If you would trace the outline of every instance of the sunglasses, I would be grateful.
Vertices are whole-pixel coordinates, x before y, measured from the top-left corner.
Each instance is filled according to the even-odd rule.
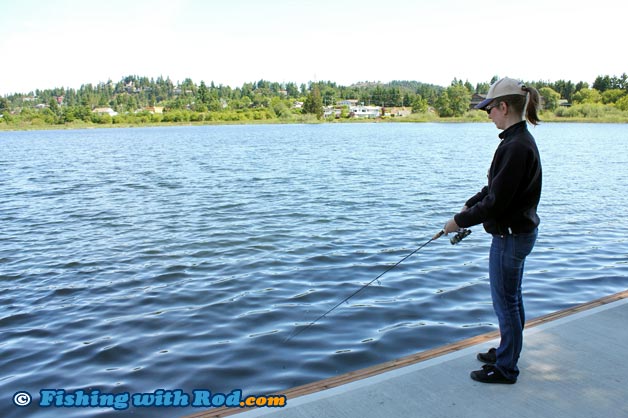
[[[496,103],[496,104],[487,106],[483,109],[488,113],[486,114],[490,114],[492,109],[498,107],[499,107],[500,103]]]

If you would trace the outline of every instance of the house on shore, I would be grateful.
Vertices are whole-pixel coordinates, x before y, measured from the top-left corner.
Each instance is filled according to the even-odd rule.
[[[149,106],[144,109],[152,114],[163,114],[164,108],[163,106]]]
[[[347,107],[357,106],[358,104],[358,100],[352,99],[344,99],[341,101],[339,101],[335,104],[338,106],[349,106]]]
[[[326,118],[332,116],[336,119],[340,118],[342,113],[342,109],[338,107],[330,106],[326,106],[328,107],[324,107],[324,112],[323,116]]]
[[[350,106],[350,112],[349,116],[359,118],[376,118],[381,116],[381,107],[377,106],[367,106],[360,105],[356,106]]]
[[[107,114],[112,117],[118,115],[118,113],[111,108],[110,107],[104,108],[106,107],[99,107],[101,108],[96,108],[92,110],[92,113],[99,114],[97,115],[102,115]]]
[[[469,109],[474,109],[476,105],[477,105],[483,101],[484,100],[485,100],[487,95],[485,94],[474,93],[472,96],[469,107]]]
[[[409,116],[412,112],[412,108],[410,107],[386,107],[381,109],[384,116],[395,117],[402,117]]]

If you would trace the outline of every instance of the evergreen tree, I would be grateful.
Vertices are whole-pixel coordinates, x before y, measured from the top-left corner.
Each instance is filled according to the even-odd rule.
[[[210,93],[204,81],[201,81],[200,85],[197,91],[196,98],[196,99],[200,104],[204,104],[205,105],[209,103],[210,99]]]
[[[323,104],[321,95],[319,87],[316,85],[314,85],[307,97],[304,103],[303,108],[303,112],[310,114],[315,114],[319,120],[321,119],[324,113]]]
[[[575,86],[572,81],[559,80],[554,83],[553,89],[558,92],[561,96],[563,98],[570,102],[575,91]]]
[[[601,93],[609,89],[611,89],[611,80],[610,76],[606,75],[607,76],[598,76],[594,82],[592,87],[597,90]]]
[[[476,91],[475,90],[472,84],[467,80],[464,84],[465,88],[469,91],[470,94],[472,94]]]
[[[489,83],[478,83],[476,84],[475,93],[482,94],[487,94],[489,90],[490,86]]]

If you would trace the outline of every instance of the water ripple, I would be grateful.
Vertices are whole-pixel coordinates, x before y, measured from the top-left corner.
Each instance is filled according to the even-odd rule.
[[[382,362],[497,329],[491,305],[487,271],[489,239],[478,226],[469,238],[455,248],[444,239],[432,243],[286,344],[286,336],[306,325],[420,246],[481,185],[497,141],[493,125],[370,124],[310,126],[241,126],[0,133],[0,216],[3,226],[0,236],[0,389],[6,392],[47,388],[97,388],[103,391],[149,392],[161,388],[209,388],[216,392],[241,388],[248,393],[268,393]],[[624,190],[628,157],[625,125],[548,125],[535,128],[544,163],[544,192],[540,211],[542,222],[538,244],[526,264],[525,299],[529,319],[628,288],[628,241],[617,223],[628,203]],[[63,411],[69,417],[100,416],[108,411]],[[449,158],[453,140],[465,154],[463,162]],[[58,411],[40,409],[34,416],[54,417]],[[151,410],[151,416],[171,416],[171,411]],[[20,417],[17,407],[2,416]],[[134,415],[132,409],[115,416]]]

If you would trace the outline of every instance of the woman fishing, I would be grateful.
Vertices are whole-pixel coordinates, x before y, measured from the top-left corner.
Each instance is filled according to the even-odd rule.
[[[488,185],[467,201],[461,211],[445,224],[444,232],[448,233],[482,223],[487,233],[492,234],[492,241],[489,258],[489,273],[491,293],[494,310],[498,320],[501,338],[499,346],[477,356],[480,361],[486,363],[481,370],[471,372],[471,378],[479,382],[492,383],[515,383],[519,374],[517,365],[522,348],[525,317],[521,288],[525,260],[532,250],[536,241],[539,222],[537,211],[541,193],[542,175],[540,156],[534,139],[528,129],[526,120],[533,125],[540,123],[537,113],[539,94],[537,90],[510,78],[503,78],[491,85],[486,99],[475,107],[486,111],[496,127],[502,131],[499,135],[501,141],[496,150],[488,174]]]

